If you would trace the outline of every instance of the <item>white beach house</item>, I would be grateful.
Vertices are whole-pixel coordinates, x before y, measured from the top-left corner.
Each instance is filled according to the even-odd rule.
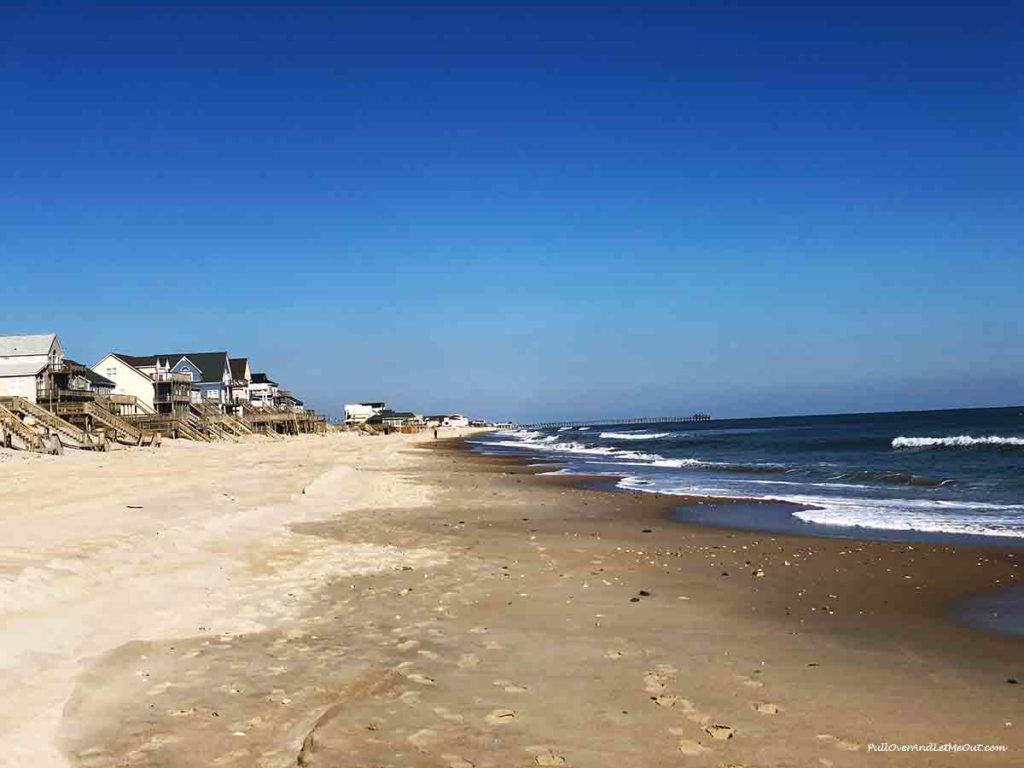
[[[151,376],[130,362],[136,358],[111,352],[92,366],[92,370],[114,383],[114,394],[134,396],[142,412],[154,413],[155,409],[154,402],[154,380]]]
[[[248,358],[229,358],[230,371],[229,394],[228,401],[233,405],[239,405],[250,401],[250,392],[253,376]]]
[[[366,402],[362,403],[344,404],[345,423],[355,424],[364,423],[369,419],[385,410],[386,406],[385,402]]]
[[[41,334],[0,336],[0,396],[19,396],[36,403],[38,393],[47,387],[50,371],[59,368],[64,362],[63,349],[55,333]]]

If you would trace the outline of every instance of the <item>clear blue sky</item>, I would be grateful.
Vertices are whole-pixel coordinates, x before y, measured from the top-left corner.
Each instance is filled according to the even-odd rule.
[[[58,331],[70,356],[92,363],[104,353],[220,349],[244,356],[329,413],[353,399],[380,399],[417,411],[461,410],[494,418],[522,419],[710,411],[723,416],[1021,403],[1024,399],[1024,161],[1024,12],[1018,2],[961,4],[680,2],[669,4],[355,4],[177,3],[174,10],[143,9],[129,3],[25,2],[0,7],[0,332]]]

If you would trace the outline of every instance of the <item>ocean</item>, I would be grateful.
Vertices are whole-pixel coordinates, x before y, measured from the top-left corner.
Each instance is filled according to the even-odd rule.
[[[559,464],[565,473],[609,476],[620,489],[650,493],[778,500],[785,505],[713,505],[691,511],[693,521],[768,530],[905,539],[965,538],[1024,547],[1024,406],[1001,408],[717,420],[691,423],[508,430],[486,434],[472,441],[474,449],[485,453],[518,455]]]

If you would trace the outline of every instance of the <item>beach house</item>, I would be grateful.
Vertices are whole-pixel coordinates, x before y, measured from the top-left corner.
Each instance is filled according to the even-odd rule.
[[[66,373],[62,376],[54,376],[54,379],[65,382],[63,389],[70,393],[87,393],[92,396],[98,395],[107,396],[113,394],[116,386],[114,382],[89,368],[83,364],[69,358],[64,358],[64,366]]]
[[[274,407],[278,410],[282,411],[301,412],[304,410],[304,403],[289,390],[278,389],[278,393],[274,400]]]
[[[351,424],[358,424],[363,423],[375,415],[385,410],[386,406],[385,402],[382,401],[378,402],[368,402],[344,404],[345,422]]]
[[[114,352],[113,356],[144,374],[153,382],[191,381],[191,401],[213,403],[222,406],[229,401],[231,374],[229,358],[226,352],[191,352],[141,356],[128,355]],[[111,378],[98,363],[94,368],[107,377]]]
[[[262,372],[251,373],[251,378],[249,388],[249,401],[255,407],[268,409],[274,407],[275,401],[278,394],[278,384],[269,378],[267,374]]]
[[[247,358],[229,358],[230,375],[228,401],[231,406],[237,406],[250,401],[250,389],[252,382],[252,372]]]
[[[56,333],[0,336],[0,396],[15,396],[22,397],[35,403],[41,393],[53,389],[54,380],[53,376],[60,371],[64,363],[64,352]]]
[[[448,427],[460,428],[469,426],[469,421],[466,416],[459,414],[441,414],[439,415],[431,415],[426,417],[426,422],[429,426]]]
[[[389,409],[385,409],[369,418],[365,423],[369,426],[373,426],[389,428],[397,428],[413,426],[422,426],[425,422],[423,416],[410,412],[402,412]]]
[[[144,363],[147,359],[116,353],[110,353],[91,366],[92,370],[114,384],[113,394],[134,397],[139,409],[145,413],[160,412],[156,407],[154,381],[153,377],[140,368],[136,363]]]

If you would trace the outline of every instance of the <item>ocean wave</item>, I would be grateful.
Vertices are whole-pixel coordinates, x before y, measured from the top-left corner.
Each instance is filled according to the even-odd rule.
[[[983,446],[1024,446],[1024,437],[983,436],[977,437],[966,435],[943,437],[912,437],[898,436],[892,440],[892,448],[957,448]]]
[[[946,487],[956,483],[951,479],[935,479],[905,471],[871,470],[852,470],[833,475],[832,480],[857,480],[881,482],[890,484],[923,487]]]
[[[642,466],[650,466],[665,469],[701,469],[735,473],[762,474],[782,474],[793,471],[785,465],[768,463],[752,464],[741,464],[711,461],[695,457],[681,458],[668,458],[656,453],[646,453],[603,445],[595,445],[574,441],[570,442],[560,441],[558,436],[527,430],[514,430],[494,434],[514,438],[509,440],[491,441],[474,441],[480,445],[605,458],[614,463]],[[669,433],[653,433],[654,437]]]
[[[663,438],[671,434],[666,432],[658,432],[654,433],[642,431],[634,431],[630,432],[603,432],[598,436],[603,439],[626,440],[649,440]]]
[[[609,446],[592,446],[576,442],[553,442],[541,437],[541,440],[528,440],[481,441],[480,444],[498,447],[508,447],[533,449],[548,452],[579,455],[594,455],[634,461],[653,462],[664,459],[659,455],[617,449]]]
[[[800,506],[791,513],[798,519],[823,526],[944,534],[1024,538],[1024,527],[1021,516],[1024,512],[1024,505],[1010,505],[979,502],[965,502],[916,499],[887,499],[797,494],[748,494],[731,487],[716,487],[704,484],[690,484],[671,487],[657,484],[645,478],[630,476],[620,480],[616,486],[624,490],[667,495],[729,498],[783,502]]]
[[[992,504],[975,502],[949,502],[914,499],[875,499],[808,496],[783,496],[778,499],[809,506],[792,514],[799,519],[822,525],[899,531],[1024,538],[1021,516],[1024,506]]]

